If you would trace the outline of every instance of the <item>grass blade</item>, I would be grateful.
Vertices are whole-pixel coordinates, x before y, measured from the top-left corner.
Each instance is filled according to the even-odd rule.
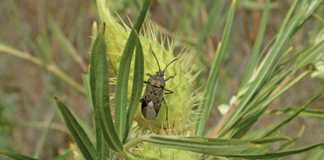
[[[114,150],[118,152],[122,150],[122,145],[120,140],[118,137],[116,129],[114,125],[110,109],[109,102],[109,88],[108,77],[109,79],[108,71],[108,67],[106,53],[106,44],[102,33],[98,33],[91,52],[90,79],[90,86],[91,90],[92,102],[94,107],[96,128],[97,136],[97,143],[101,143],[101,132],[104,137],[108,145]],[[100,151],[104,144],[96,144]],[[97,154],[102,155],[99,151],[99,153]]]
[[[295,59],[296,61],[286,66],[292,66],[286,69],[282,72],[278,73],[269,80],[266,85],[263,85],[263,87],[250,103],[247,107],[250,108],[241,114],[242,116],[240,121],[235,123],[231,131],[232,134],[227,134],[237,138],[245,134],[258,119],[266,110],[269,104],[279,97],[298,82],[310,74],[311,71],[305,71],[299,74],[296,78],[292,78],[298,70],[302,68],[308,64],[312,64],[316,59],[320,53],[322,47],[324,43],[319,43],[316,45],[312,46],[307,49],[305,49],[298,53],[298,57]],[[279,86],[275,85],[278,84]]]
[[[92,143],[84,130],[80,125],[77,120],[73,115],[69,109],[65,106],[66,105],[56,98],[56,102],[59,110],[62,115],[66,125],[72,135],[72,136],[77,144],[81,152],[85,158],[91,160],[95,160],[95,149]]]
[[[294,79],[291,79],[288,83],[282,84],[282,87],[278,87],[274,93],[266,99],[264,99],[262,103],[251,102],[251,106],[258,106],[251,109],[247,115],[244,115],[241,120],[240,123],[235,124],[235,129],[232,130],[233,134],[232,135],[237,138],[243,136],[251,127],[266,110],[270,103],[274,101],[274,100],[278,98],[289,89],[308,75],[310,75],[309,74],[308,70]],[[271,84],[270,86],[276,87]],[[285,76],[285,73],[284,75],[281,76]],[[266,88],[266,86],[263,87]]]
[[[268,53],[262,62],[257,71],[253,79],[251,79],[249,84],[244,94],[240,99],[236,108],[233,113],[229,116],[230,118],[226,120],[226,126],[222,127],[219,133],[220,137],[232,137],[231,131],[238,122],[246,113],[250,111],[251,107],[255,107],[251,103],[256,99],[253,99],[257,96],[269,79],[275,75],[275,72],[285,53],[285,46],[296,32],[307,19],[312,12],[319,6],[319,1],[313,1],[308,3],[304,0],[300,1],[296,0],[293,4],[288,13],[272,46],[270,48]]]
[[[273,47],[273,49],[271,49],[271,53],[268,54],[259,68],[258,72],[258,76],[256,78],[253,82],[253,85],[249,85],[251,86],[247,89],[247,91],[239,105],[239,106],[235,112],[231,115],[231,118],[225,127],[221,130],[220,135],[224,135],[228,130],[233,125],[235,124],[236,120],[240,118],[239,114],[242,113],[250,101],[257,91],[257,90],[262,84],[268,75],[271,69],[271,66],[273,69],[276,58],[277,60],[279,55],[280,57],[280,51],[283,44],[287,39],[288,38],[284,35],[286,27],[286,26],[292,15],[295,10],[298,3],[296,0],[295,2],[290,9],[286,17],[275,41],[273,46],[277,46],[278,47]]]
[[[259,27],[254,45],[252,50],[250,59],[247,67],[246,72],[243,79],[243,83],[246,83],[249,77],[251,77],[254,70],[255,67],[256,69],[256,66],[260,58],[260,53],[265,34],[267,23],[269,16],[270,9],[271,5],[269,1],[270,0],[266,0],[266,4],[263,10],[260,22]]]
[[[235,13],[236,0],[232,1],[231,7],[228,13],[224,30],[224,33],[222,39],[222,44],[220,44],[215,57],[213,61],[211,69],[207,83],[207,86],[204,92],[204,98],[200,110],[196,128],[196,135],[201,136],[205,133],[204,132],[211,108],[213,104],[215,98],[214,94],[215,95],[216,91],[215,91],[217,83],[219,76],[220,66],[221,68],[221,63],[225,57],[226,51],[229,41],[230,34]]]
[[[126,124],[127,118],[126,111],[128,92],[128,82],[131,62],[134,49],[137,42],[136,34],[139,33],[141,27],[143,23],[149,8],[151,1],[152,0],[145,0],[140,14],[129,36],[121,58],[119,66],[119,70],[117,78],[116,97],[116,126],[120,140],[124,137],[126,128]]]
[[[134,71],[134,77],[132,87],[132,92],[131,99],[129,107],[127,114],[127,119],[126,130],[124,138],[124,142],[126,141],[131,127],[133,118],[137,107],[139,103],[139,99],[140,99],[143,87],[144,82],[144,62],[143,49],[140,41],[139,39],[136,48],[135,58]]]
[[[283,70],[283,72],[279,72],[269,80],[268,80],[266,85],[263,85],[262,89],[259,92],[249,104],[247,107],[250,108],[241,114],[242,116],[240,121],[235,123],[231,131],[232,134],[227,134],[237,138],[245,134],[258,119],[266,110],[269,104],[279,97],[298,82],[300,81],[311,73],[311,71],[305,71],[299,74],[296,78],[291,78],[294,77],[296,72],[308,64],[312,64],[316,59],[319,55],[324,43],[318,43],[318,44],[307,48],[298,53],[298,57],[296,57],[295,61],[290,64],[290,68]],[[279,86],[275,85],[278,84]]]

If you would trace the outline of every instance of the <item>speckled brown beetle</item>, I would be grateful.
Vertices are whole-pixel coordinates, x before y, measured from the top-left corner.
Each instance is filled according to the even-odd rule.
[[[165,71],[168,67],[171,64],[177,60],[177,58],[174,59],[166,65],[164,69],[162,71],[159,62],[155,54],[151,48],[151,52],[159,68],[158,67],[159,70],[153,75],[148,73],[147,75],[149,76],[148,80],[143,82],[147,85],[146,86],[143,98],[141,98],[141,107],[142,113],[145,119],[152,120],[156,118],[160,110],[161,105],[164,100],[165,103],[164,94],[170,94],[174,92],[166,88],[166,82],[171,79],[175,77],[175,75],[171,76],[165,78]],[[166,117],[168,117],[168,109],[166,109]]]

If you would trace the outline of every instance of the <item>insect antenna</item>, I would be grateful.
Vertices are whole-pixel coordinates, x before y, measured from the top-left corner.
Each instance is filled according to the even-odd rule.
[[[157,63],[157,64],[160,72],[161,70],[161,68],[158,60],[151,46],[150,45],[150,49],[152,54],[154,58]]]
[[[178,58],[174,58],[172,61],[167,64],[163,70],[164,73],[165,71],[169,66],[170,65],[176,61],[177,59],[178,61]]]

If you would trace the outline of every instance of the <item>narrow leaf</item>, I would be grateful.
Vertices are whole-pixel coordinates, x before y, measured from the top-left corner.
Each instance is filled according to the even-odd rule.
[[[243,79],[243,83],[246,83],[249,77],[251,77],[253,72],[256,67],[256,66],[259,61],[260,57],[260,53],[265,34],[267,22],[268,20],[270,8],[270,4],[269,0],[267,0],[264,8],[262,14],[257,34],[252,51],[251,52],[251,56],[247,67],[246,72]]]
[[[305,147],[286,150],[282,150],[278,152],[272,152],[268,150],[269,144],[280,141],[282,139],[260,139],[256,141],[241,140],[235,139],[207,139],[199,137],[200,138],[190,138],[170,137],[154,136],[149,137],[141,139],[146,142],[162,145],[171,148],[195,152],[210,155],[224,157],[230,157],[250,159],[261,159],[278,158],[300,153],[319,147],[324,146],[324,143],[321,143]]]
[[[268,132],[265,133],[263,137],[266,137],[271,135],[278,130],[283,126],[298,116],[301,112],[305,111],[306,108],[313,102],[317,99],[322,96],[322,92],[321,94],[319,94],[312,98],[302,107],[297,110],[292,114],[290,115],[281,122],[279,123],[268,131]]]
[[[116,97],[116,124],[119,137],[121,139],[124,137],[126,128],[127,114],[126,110],[128,93],[128,83],[130,67],[131,62],[134,49],[137,42],[136,34],[140,32],[140,29],[143,23],[150,5],[151,1],[152,0],[145,0],[140,14],[129,36],[120,61],[118,74],[117,78]]]
[[[140,40],[138,40],[136,48],[135,58],[134,71],[134,75],[132,87],[132,92],[131,99],[129,107],[127,114],[127,118],[126,131],[124,139],[124,143],[128,137],[129,131],[131,128],[133,118],[137,107],[139,103],[139,100],[141,96],[144,82],[144,62],[143,49]]]
[[[270,96],[268,95],[266,99],[262,99],[264,100],[260,103],[257,103],[257,101],[250,102],[250,106],[259,106],[257,107],[251,107],[251,108],[247,114],[243,116],[239,122],[240,123],[235,124],[232,130],[233,136],[234,137],[238,138],[244,135],[252,126],[252,125],[256,123],[258,119],[266,110],[271,102],[278,98],[289,89],[308,75],[309,73],[310,72],[306,71],[294,79],[291,80],[283,85],[279,87],[275,84],[279,84],[278,83],[274,83],[274,86],[272,83],[268,83],[273,87],[278,89]],[[267,88],[266,87],[265,85],[263,89]],[[285,74],[281,75],[285,77]],[[258,94],[261,95],[263,94]]]
[[[122,149],[121,141],[118,137],[116,129],[114,125],[110,109],[109,102],[109,90],[108,77],[109,79],[108,70],[107,60],[106,53],[106,44],[102,33],[98,33],[91,52],[90,75],[90,86],[91,90],[92,102],[94,107],[96,128],[97,136],[97,146],[99,153],[97,154],[102,155],[101,151],[104,144],[100,144],[101,139],[101,134],[103,135],[107,143],[113,150],[117,151],[121,151]]]
[[[104,160],[109,157],[105,157],[106,152],[109,152],[109,150],[106,146],[105,140],[103,136],[100,124],[97,125],[99,126],[95,126],[101,129],[97,129],[96,138],[96,156],[97,160]]]
[[[97,160],[103,160],[104,155],[105,151],[109,151],[106,145],[105,144],[105,140],[102,134],[102,130],[99,121],[95,119],[96,137],[96,151],[97,155],[96,156]],[[86,73],[85,75],[84,73],[82,77],[83,79],[84,88],[86,89],[86,97],[87,97],[92,109],[94,109],[92,100],[92,96],[90,82],[90,73]],[[93,50],[93,47],[91,47],[91,50]],[[96,39],[95,37],[94,42]],[[94,43],[95,42],[91,43],[94,44]],[[95,117],[96,119],[96,116]]]
[[[71,112],[66,106],[64,106],[66,105],[56,98],[56,102],[59,110],[62,115],[66,125],[72,135],[72,136],[77,144],[81,152],[85,158],[91,160],[95,160],[95,149],[92,143],[86,133],[77,120]]]
[[[301,153],[312,150],[313,149],[320,147],[324,147],[324,143],[320,143],[316,144],[300,148],[285,150],[281,150],[283,151],[269,153],[249,155],[236,155],[231,157],[240,157],[250,159],[264,159],[275,158],[279,158],[287,156]]]
[[[207,86],[204,92],[204,98],[201,106],[198,118],[196,129],[196,135],[200,136],[204,135],[204,132],[209,115],[210,112],[215,99],[216,88],[220,70],[221,64],[227,52],[228,42],[229,44],[229,39],[233,22],[235,13],[236,0],[233,0],[232,3],[228,13],[224,30],[224,33],[222,39],[222,44],[220,44],[215,57],[213,61],[211,69],[207,83]]]
[[[285,44],[287,44],[292,37],[305,21],[314,10],[315,7],[316,9],[319,5],[318,1],[313,1],[309,3],[305,1],[300,1],[296,0],[293,4],[288,13],[281,27],[279,32],[276,36],[275,40],[266,56],[258,68],[255,75],[255,79],[252,79],[251,84],[246,89],[245,94],[241,96],[240,100],[236,108],[237,108],[229,117],[224,124],[227,124],[220,129],[219,135],[222,137],[232,137],[232,133],[228,134],[241,119],[244,115],[252,109],[253,105],[249,105],[255,100],[256,95],[257,97],[260,91],[270,78],[274,76],[276,70],[286,52],[284,52],[286,47]]]
[[[300,113],[300,117],[301,116],[312,118],[315,118],[324,119],[324,110],[320,109],[307,109],[303,111]],[[284,108],[275,109],[270,113],[279,114],[292,114],[294,113],[302,107],[286,107]]]

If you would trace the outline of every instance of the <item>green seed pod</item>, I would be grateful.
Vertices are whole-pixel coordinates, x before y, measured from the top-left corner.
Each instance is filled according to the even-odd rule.
[[[174,92],[174,94],[165,96],[165,100],[168,107],[168,113],[170,128],[174,133],[191,134],[194,126],[192,123],[192,108],[199,98],[192,85],[195,78],[195,74],[197,73],[196,66],[192,65],[193,55],[189,52],[179,54],[179,58],[177,62],[172,65],[165,71],[165,75],[178,75],[168,81],[168,88]],[[98,0],[97,2],[100,18],[104,23],[105,21],[107,27],[105,36],[107,43],[107,53],[112,67],[118,69],[119,59],[122,53],[130,31],[128,26],[119,24],[111,15],[106,7],[105,0]],[[176,57],[173,54],[173,43],[168,43],[167,45],[158,43],[158,29],[153,23],[147,23],[144,29],[144,34],[139,36],[143,47],[144,56],[145,62],[144,73],[155,73],[158,69],[158,68],[151,50],[156,54],[156,58],[158,59],[161,66],[165,66]],[[139,104],[135,118],[141,128],[149,129],[155,132],[159,132],[165,125],[166,109],[165,104],[162,104],[158,114],[154,120],[145,119],[140,111],[140,106]],[[132,73],[130,76],[129,91],[131,91]],[[144,79],[148,79],[148,77],[144,77]],[[168,48],[163,47],[168,45]]]

